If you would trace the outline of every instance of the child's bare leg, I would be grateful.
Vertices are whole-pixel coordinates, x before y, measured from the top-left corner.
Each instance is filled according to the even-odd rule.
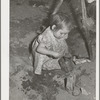
[[[38,54],[37,56],[37,60],[38,60],[35,65],[35,63],[34,62],[35,68],[35,69],[34,73],[40,75],[41,75],[42,71],[42,67],[44,62],[46,58],[46,55]]]

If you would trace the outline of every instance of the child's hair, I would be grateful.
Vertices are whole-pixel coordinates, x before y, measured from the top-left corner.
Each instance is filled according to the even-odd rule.
[[[52,30],[52,26],[55,25],[56,25],[55,31],[56,30],[58,30],[63,28],[62,22],[66,23],[65,24],[68,28],[70,31],[72,28],[72,24],[69,18],[69,17],[62,13],[57,14],[51,15],[50,22],[50,27]]]

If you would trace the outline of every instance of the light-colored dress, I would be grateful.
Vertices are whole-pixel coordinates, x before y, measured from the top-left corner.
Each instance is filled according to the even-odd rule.
[[[54,59],[46,55],[43,55],[37,52],[36,53],[36,49],[39,44],[40,43],[44,43],[47,49],[53,51],[63,54],[68,53],[68,47],[66,41],[63,39],[59,39],[55,38],[51,30],[50,31],[50,27],[48,27],[42,34],[37,37],[33,43],[33,47],[34,61],[34,70],[35,74],[41,74],[42,70],[43,68],[43,70],[47,70],[60,69],[60,64],[59,66],[58,60],[61,58],[55,59]]]

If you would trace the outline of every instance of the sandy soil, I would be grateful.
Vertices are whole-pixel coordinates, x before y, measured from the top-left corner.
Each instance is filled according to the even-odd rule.
[[[34,5],[29,5],[28,1],[23,0],[23,2],[18,2],[17,0],[15,1],[11,1],[10,4],[10,80],[10,100],[96,100],[95,95],[95,75],[96,71],[95,68],[96,66],[95,61],[96,63],[95,58],[92,62],[88,63],[81,64],[78,66],[81,66],[81,70],[85,70],[85,72],[81,77],[81,82],[82,94],[76,97],[68,93],[64,88],[64,84],[62,76],[60,71],[53,71],[47,72],[49,71],[44,71],[43,75],[40,76],[42,77],[34,77],[32,64],[30,60],[29,59],[29,54],[28,47],[29,49],[29,44],[36,35],[37,37],[37,31],[41,25],[43,19],[45,19],[48,11],[48,7],[50,6],[50,3],[45,5],[41,5],[37,7]],[[67,41],[71,52],[74,56],[75,55],[82,57],[88,57],[87,52],[85,47],[84,42],[77,30],[74,30],[74,31],[70,33],[69,38]],[[93,47],[94,57],[95,57],[95,45],[93,45]],[[65,9],[65,6],[63,6],[62,9]]]

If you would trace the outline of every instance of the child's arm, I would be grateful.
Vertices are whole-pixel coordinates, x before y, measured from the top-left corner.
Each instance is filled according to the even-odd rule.
[[[52,56],[55,58],[59,58],[63,56],[63,54],[60,54],[56,52],[49,50],[46,48],[44,43],[40,43],[38,47],[37,48],[37,52],[45,55]]]

